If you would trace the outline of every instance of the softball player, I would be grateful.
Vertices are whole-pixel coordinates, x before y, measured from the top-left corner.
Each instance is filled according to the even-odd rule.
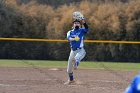
[[[73,66],[75,70],[76,68],[77,70],[78,65],[79,65],[81,60],[85,57],[86,53],[84,49],[84,37],[88,31],[88,26],[84,20],[84,19],[80,21],[79,20],[75,20],[73,23],[73,29],[69,31],[68,30],[67,37],[67,38],[70,43],[71,50],[68,61],[67,71],[69,78],[67,82],[64,84],[70,84],[76,82],[74,81],[73,70]],[[84,27],[85,28],[81,28],[82,24]]]
[[[140,74],[136,76],[135,76],[131,83],[124,93],[140,93]]]

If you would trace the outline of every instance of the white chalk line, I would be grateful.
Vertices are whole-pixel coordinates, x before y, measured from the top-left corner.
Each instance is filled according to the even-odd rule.
[[[45,80],[41,79],[43,80],[39,79],[28,79],[30,80],[26,79],[13,79],[11,80],[0,80],[1,81],[20,81],[18,82],[23,81],[21,82],[26,81],[45,81],[43,82],[48,81],[56,81],[58,79],[43,79]],[[16,84],[10,84],[0,83],[0,87],[26,87],[33,86],[35,85],[30,85]]]
[[[52,81],[52,80],[56,81],[58,79],[15,79],[7,80],[9,79],[4,80],[0,79],[0,81]]]
[[[120,81],[106,80],[89,80],[85,81],[79,80],[81,81],[77,80],[76,82],[81,83],[86,82],[84,83],[89,82],[100,82],[113,83],[127,83],[124,81]],[[8,80],[0,80],[1,81],[57,81],[59,79],[14,79],[10,80],[6,79]]]
[[[3,87],[27,87],[27,85],[22,85],[10,84],[2,84],[1,82],[0,86]]]
[[[76,84],[77,85],[69,85],[72,86],[78,86],[76,87],[81,86],[81,88],[84,84],[88,84],[88,82],[99,82],[110,83],[121,83],[119,82],[124,83],[120,81],[106,80],[90,80],[83,82],[85,81],[80,81],[78,80]],[[23,81],[45,81],[43,82],[48,81],[55,81],[58,79],[43,79],[45,80],[41,79],[28,79],[30,80],[26,79],[13,79],[11,80],[1,80],[4,81],[20,81],[18,82]],[[35,85],[30,85],[16,84],[8,84],[0,83],[0,87],[26,87],[33,86]],[[91,87],[93,88],[89,88],[92,89],[111,89],[108,87]],[[89,84],[92,85],[91,83]],[[125,83],[126,83],[126,82],[125,81]]]

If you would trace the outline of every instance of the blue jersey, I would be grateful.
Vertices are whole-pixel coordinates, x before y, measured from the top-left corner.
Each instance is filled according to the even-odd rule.
[[[138,76],[135,76],[131,83],[124,93],[140,93],[140,75],[136,75]]]
[[[77,36],[81,39],[78,41],[70,41],[70,45],[73,50],[77,49],[78,48],[82,48],[84,46],[84,42],[82,41],[84,41],[84,37],[87,32],[88,32],[88,28],[78,28],[80,29],[76,29],[70,30],[67,34],[67,39],[69,40],[71,38],[75,38]]]

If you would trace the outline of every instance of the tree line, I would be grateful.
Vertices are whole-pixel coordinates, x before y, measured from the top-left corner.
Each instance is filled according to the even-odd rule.
[[[10,0],[0,0],[0,37],[5,37],[28,38],[32,38],[55,39],[66,39],[66,33],[71,29],[72,25],[72,13],[75,11],[81,11],[84,15],[89,26],[90,30],[85,39],[96,40],[117,40],[136,41],[140,41],[140,0],[103,0],[100,2],[97,0],[54,0],[39,0]],[[69,55],[70,50],[69,43],[60,43],[38,42],[27,42],[21,41],[23,42],[15,41],[0,41],[0,59],[33,59],[56,60],[67,60]],[[100,44],[90,43],[86,43],[85,46],[87,53],[87,57],[83,60],[96,61],[113,61],[140,62],[140,45],[126,44],[105,44],[101,43]]]

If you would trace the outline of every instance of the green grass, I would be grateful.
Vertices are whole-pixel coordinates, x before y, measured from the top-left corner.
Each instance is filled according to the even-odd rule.
[[[0,60],[0,67],[31,67],[35,66],[38,67],[53,68],[66,68],[67,66],[67,61],[50,61],[34,60]],[[78,67],[81,69],[107,69],[111,70],[109,69],[114,70],[134,70],[139,71],[140,69],[140,63],[127,63],[111,62],[81,62],[80,66]]]

